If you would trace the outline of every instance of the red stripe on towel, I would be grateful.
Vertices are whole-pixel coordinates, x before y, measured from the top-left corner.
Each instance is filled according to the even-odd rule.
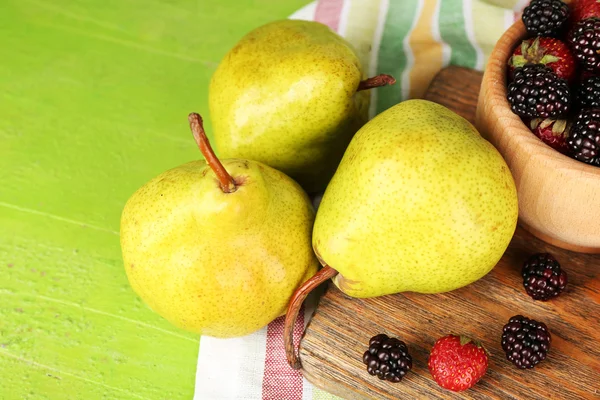
[[[302,376],[299,370],[294,370],[288,365],[285,352],[283,337],[285,315],[278,318],[269,324],[267,330],[265,364],[262,388],[262,400],[302,400],[303,388]],[[304,327],[304,307],[302,307],[294,327],[294,343],[298,344],[301,338]]]
[[[322,23],[328,26],[333,30],[337,32],[339,26],[341,15],[342,10],[344,2],[343,0],[320,0],[317,5],[315,13],[315,21]]]

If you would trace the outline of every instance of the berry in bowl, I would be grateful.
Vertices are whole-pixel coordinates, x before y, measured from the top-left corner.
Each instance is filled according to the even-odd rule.
[[[533,0],[523,13],[523,17],[504,33],[494,48],[485,71],[478,102],[476,124],[482,135],[496,146],[507,162],[517,185],[520,224],[536,236],[554,245],[576,251],[594,253],[600,253],[600,2],[584,0],[573,2],[570,7],[558,0]]]

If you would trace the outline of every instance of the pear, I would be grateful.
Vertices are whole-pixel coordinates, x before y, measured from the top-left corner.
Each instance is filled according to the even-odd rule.
[[[369,92],[364,90],[396,82],[389,75],[381,75],[366,80],[358,56],[350,44],[326,26],[318,22],[294,20],[283,20],[266,24],[248,33],[225,56],[211,78],[209,89],[209,104],[216,150],[221,157],[228,158],[238,157],[259,161],[279,170],[294,178],[310,193],[322,191],[333,174],[347,146],[355,132],[368,121]]]
[[[314,210],[306,194],[297,183],[284,174],[259,162],[237,159],[219,160],[213,152],[202,127],[202,120],[198,114],[190,114],[190,124],[197,143],[206,161],[193,161],[160,174],[134,193],[124,207],[121,220],[121,245],[126,273],[131,286],[150,308],[175,325],[186,330],[214,337],[235,337],[252,333],[283,314],[291,296],[297,287],[316,272],[319,264],[311,248],[311,233],[314,220]]]
[[[286,324],[293,320],[305,293],[330,277],[340,290],[349,296],[364,298],[403,292],[437,293],[450,291],[467,285],[483,277],[495,266],[508,246],[517,225],[518,207],[515,183],[505,162],[497,150],[481,136],[469,122],[441,105],[423,100],[409,100],[386,110],[364,126],[355,136],[347,149],[335,174],[327,188],[318,209],[313,234],[313,247],[324,268],[301,288],[290,304]],[[286,342],[288,358],[294,367],[300,366],[287,328]]]

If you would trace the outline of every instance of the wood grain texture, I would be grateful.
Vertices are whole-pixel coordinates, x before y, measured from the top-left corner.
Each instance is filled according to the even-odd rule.
[[[585,252],[600,253],[600,168],[588,165],[565,156],[547,146],[533,135],[517,115],[513,114],[506,99],[506,63],[514,48],[525,35],[524,25],[519,20],[501,37],[490,57],[482,82],[476,119],[476,125],[484,137],[494,144],[506,160],[515,179],[518,193],[521,224],[531,232],[544,240],[564,248]]]
[[[348,399],[600,399],[600,331],[600,255],[580,254],[557,248],[538,239],[519,227],[507,251],[499,263],[486,277],[464,288],[448,293],[433,295],[406,293],[368,299],[354,299],[345,295],[332,285],[322,298],[301,342],[300,355],[305,377],[318,387]],[[448,333],[465,334],[481,340],[491,354],[489,371],[473,389],[457,394],[441,389],[432,379],[427,369],[428,354],[436,339]],[[510,317],[518,314],[525,315],[547,324],[552,334],[552,343],[548,358],[532,370],[519,370],[506,360],[500,345],[502,327]],[[406,342],[414,360],[413,370],[400,384],[392,384],[368,375],[361,356],[367,348],[370,337],[378,333],[384,333],[398,337]],[[521,265],[531,254],[543,251],[553,252],[568,274],[570,282],[567,289],[560,297],[548,302],[536,302],[525,294],[520,273]],[[455,67],[442,71],[433,82],[426,97],[446,105],[472,121],[474,116],[477,90],[482,74]],[[461,98],[454,99],[467,88],[470,92]]]
[[[482,73],[472,69],[456,66],[450,66],[441,70],[432,81],[425,95],[426,99],[437,103],[446,106],[472,123],[475,124],[475,114],[478,94],[482,79]]]

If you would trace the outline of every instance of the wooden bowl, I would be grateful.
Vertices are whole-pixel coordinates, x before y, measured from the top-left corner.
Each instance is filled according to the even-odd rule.
[[[526,33],[523,23],[519,20],[500,38],[491,55],[484,74],[479,96],[476,117],[476,125],[481,134],[497,148],[508,164],[516,183],[519,201],[519,223],[534,235],[547,242],[566,249],[588,253],[600,253],[600,168],[589,165],[570,158],[547,146],[532,133],[517,115],[513,114],[506,99],[506,74],[507,62],[513,50]]]

